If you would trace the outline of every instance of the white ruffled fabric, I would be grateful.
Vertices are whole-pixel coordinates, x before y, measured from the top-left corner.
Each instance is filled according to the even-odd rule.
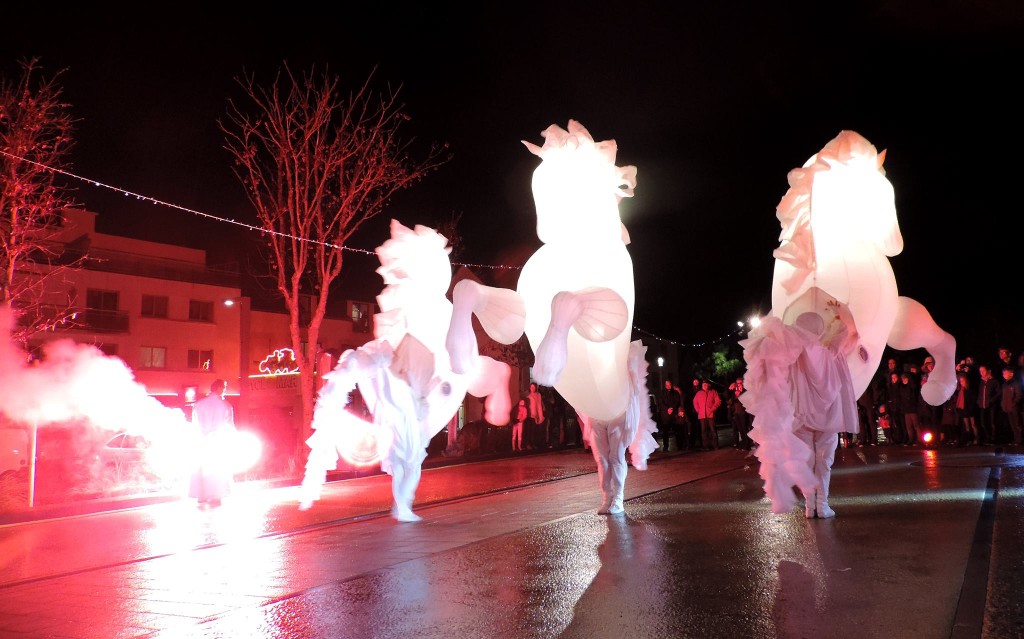
[[[750,438],[758,444],[756,454],[760,461],[760,475],[765,483],[765,491],[772,504],[772,513],[788,513],[798,501],[793,486],[806,493],[815,490],[816,481],[812,468],[812,450],[795,434],[801,427],[832,434],[856,429],[857,415],[852,383],[843,351],[845,329],[827,338],[831,347],[821,344],[819,336],[798,326],[791,326],[774,317],[766,317],[741,344],[748,370],[744,378],[746,390],[739,400],[754,417]]]
[[[631,442],[628,448],[633,467],[639,470],[646,470],[648,457],[659,445],[653,434],[658,428],[651,415],[647,386],[648,366],[645,356],[647,348],[640,340],[631,341],[628,358],[628,368],[631,390],[625,421],[627,432],[626,441]]]
[[[392,475],[394,465],[400,463],[410,466],[419,466],[426,457],[423,428],[419,417],[424,410],[417,401],[422,391],[413,389],[423,383],[424,370],[429,364],[409,355],[411,349],[401,349],[404,356],[397,356],[387,340],[379,339],[368,343],[358,349],[346,351],[333,371],[326,376],[327,382],[317,399],[312,426],[313,433],[306,442],[310,449],[300,493],[302,510],[308,508],[319,496],[328,471],[336,468],[339,457],[338,446],[344,441],[345,413],[349,394],[357,384],[377,426],[390,430],[388,451],[381,451],[381,469]],[[411,386],[398,374],[412,381]]]

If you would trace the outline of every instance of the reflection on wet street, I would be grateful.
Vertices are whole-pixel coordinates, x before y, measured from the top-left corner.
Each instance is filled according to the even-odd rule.
[[[387,516],[391,488],[387,476],[332,483],[311,511],[298,512],[293,488],[262,490],[206,512],[185,501],[68,520],[0,527],[3,554],[0,628],[14,636],[93,637],[580,637],[889,637],[1012,636],[1024,618],[1018,599],[1020,551],[1022,475],[1018,457],[977,450],[840,449],[831,482],[836,519],[807,521],[800,510],[773,516],[762,491],[756,460],[735,449],[655,456],[648,471],[629,470],[625,516],[597,516],[601,497],[590,456],[578,450],[434,469],[425,473],[416,504],[422,523],[399,523]],[[989,538],[978,540],[987,516]]]

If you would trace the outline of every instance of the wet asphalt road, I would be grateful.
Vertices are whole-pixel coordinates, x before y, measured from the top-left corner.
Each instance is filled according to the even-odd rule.
[[[389,519],[390,485],[386,475],[330,483],[312,510],[298,512],[295,488],[240,490],[218,510],[202,511],[187,499],[115,512],[0,527],[0,637],[580,637],[593,638],[688,637],[1024,637],[1024,553],[1021,548],[1023,456],[979,448],[928,450],[883,447],[839,450],[832,481],[834,520],[805,520],[799,511],[773,516],[763,494],[755,460],[736,449],[656,455],[647,472],[629,471],[625,516],[597,516],[600,497],[593,462],[584,451],[570,450],[425,470],[414,508],[425,521],[404,525]]]

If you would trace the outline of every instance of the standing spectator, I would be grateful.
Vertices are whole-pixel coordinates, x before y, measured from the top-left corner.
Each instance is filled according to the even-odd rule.
[[[748,434],[752,425],[750,415],[740,400],[740,396],[744,391],[743,378],[737,378],[735,382],[728,387],[730,392],[727,396],[727,407],[734,436],[734,447],[750,451],[751,443]]]
[[[957,410],[957,402],[958,392],[954,392],[941,406],[941,415],[940,419],[941,429],[940,441],[947,446],[954,446],[959,444],[961,440],[960,427],[960,420]]]
[[[528,417],[528,411],[525,399],[520,399],[514,413],[512,432],[512,452],[522,452],[522,447],[523,430],[524,424]]]
[[[937,436],[936,430],[939,424],[938,409],[927,402],[919,391],[919,387],[916,396],[916,410],[918,425],[918,438],[921,443],[926,443],[923,438],[925,432],[930,433],[934,440]],[[920,384],[922,386],[927,383],[929,376],[929,369],[926,363],[922,368]]]
[[[565,448],[568,438],[566,416],[566,403],[563,397],[558,393],[556,389],[551,388],[548,397],[550,398],[548,411],[546,411],[547,419],[550,425],[549,429],[552,433],[552,443],[557,442],[558,448]]]
[[[918,418],[918,388],[912,381],[912,374],[905,371],[900,377],[900,386],[898,390],[898,399],[901,413],[903,418],[904,433],[903,446],[914,446],[919,443],[920,433]]]
[[[882,380],[884,382],[888,382],[893,374],[899,376],[902,372],[901,366],[897,359],[891,357],[886,360],[886,365],[883,373]]]
[[[687,412],[688,421],[691,425],[689,443],[691,448],[696,449],[701,447],[702,441],[702,437],[700,423],[695,407],[694,401],[696,396],[701,390],[701,380],[695,377],[692,381],[691,388],[684,399],[683,410]]]
[[[934,371],[935,364],[935,360],[931,355],[927,355],[924,359],[920,369],[923,374],[929,374]]]
[[[1022,396],[1021,386],[1015,377],[1014,366],[1006,365],[1003,369],[1003,382],[1001,392],[1000,408],[1004,415],[1008,432],[999,440],[1008,442],[1015,446],[1021,445],[1022,441],[1020,408]]]
[[[875,446],[877,442],[875,410],[878,404],[877,399],[877,385],[873,378],[865,390],[857,401],[859,425],[859,446]]]
[[[977,445],[980,440],[976,417],[978,411],[976,390],[972,384],[970,374],[964,370],[957,374],[958,386],[954,394],[956,409],[962,430],[960,443],[969,446]]]
[[[977,390],[978,386],[978,368],[974,358],[971,356],[967,356],[959,362],[956,367],[957,373],[962,372],[968,375],[969,380],[971,387]]]
[[[1017,365],[1014,360],[1012,352],[1009,348],[1003,346],[998,349],[999,365],[1000,369],[1004,369],[1007,367],[1013,368],[1015,376],[1017,372]]]
[[[881,429],[884,442],[888,447],[894,445],[892,438],[892,423],[891,416],[888,412],[886,403],[881,403],[877,409],[877,417],[878,427]]]
[[[543,398],[536,383],[530,383],[530,391],[527,397],[527,403],[529,414],[529,425],[526,430],[529,432],[528,439],[528,448],[532,449],[536,447],[547,447],[546,426],[544,426],[545,418],[543,404]],[[545,442],[541,443],[542,438]]]
[[[898,445],[905,443],[904,434],[905,430],[900,398],[901,376],[899,373],[893,372],[888,374],[885,390],[885,403],[892,425],[892,435],[891,444]]]
[[[666,453],[669,449],[669,439],[670,433],[675,433],[677,448],[683,448],[676,427],[676,417],[681,407],[681,398],[678,392],[674,387],[670,378],[664,381],[664,387],[659,398],[658,406],[659,414],[658,430],[662,439],[662,450]]]
[[[236,430],[233,418],[233,407],[224,399],[227,389],[227,381],[218,378],[211,385],[209,394],[194,404],[192,422],[201,437],[200,452],[200,463],[190,479],[189,497],[196,497],[200,506],[218,506],[231,489],[233,482],[233,472],[228,466],[228,454],[231,449],[231,436]]]
[[[706,450],[718,450],[718,438],[715,423],[715,413],[722,403],[717,391],[710,388],[710,383],[706,380],[701,383],[701,390],[696,393],[693,402],[701,428],[702,448]]]
[[[984,365],[977,367],[980,379],[978,388],[977,403],[979,410],[978,426],[982,445],[990,445],[995,443],[996,431],[995,421],[997,408],[1000,400],[1000,382],[993,377],[990,366]]]
[[[681,402],[674,419],[677,442],[677,449],[686,449],[690,448],[691,436],[693,424],[689,418],[688,413],[685,409],[685,403],[683,400],[683,392],[678,386],[673,384],[673,387],[680,398]]]

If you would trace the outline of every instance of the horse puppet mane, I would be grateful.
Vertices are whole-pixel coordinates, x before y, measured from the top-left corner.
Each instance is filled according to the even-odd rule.
[[[417,315],[438,304],[447,305],[450,317],[450,304],[445,296],[451,281],[451,265],[449,257],[452,248],[447,246],[447,239],[429,227],[417,225],[412,230],[393,219],[391,225],[391,237],[375,250],[382,265],[375,271],[384,279],[385,287],[376,298],[381,311],[374,316],[374,334],[379,339],[385,339],[396,347],[410,330],[410,326],[415,323]]]
[[[817,266],[812,213],[812,193],[816,179],[820,174],[830,171],[836,165],[854,166],[877,171],[884,177],[885,172],[882,166],[886,151],[878,153],[873,145],[856,132],[844,130],[802,166],[789,172],[787,177],[789,188],[776,207],[776,215],[781,224],[780,245],[773,253],[774,258],[789,264],[796,270],[783,286],[791,293],[797,290],[799,286]]]

